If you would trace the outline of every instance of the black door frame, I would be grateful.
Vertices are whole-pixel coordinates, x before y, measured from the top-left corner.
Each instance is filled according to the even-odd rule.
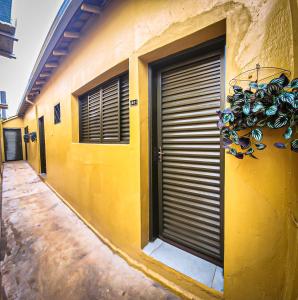
[[[38,119],[39,135],[39,140],[40,166],[40,173],[42,174],[46,174],[47,170],[46,169],[46,154],[45,137],[44,120],[44,116],[43,116]]]
[[[22,139],[22,132],[21,128],[3,128],[3,133],[4,147],[5,161],[16,161],[23,160],[23,156]],[[6,154],[7,143],[5,133],[5,131],[18,131],[19,133],[20,140],[19,142],[20,146],[20,150],[21,158],[20,159],[12,160],[7,160],[7,152]]]
[[[25,159],[28,160],[28,146],[26,142],[25,143]],[[29,133],[29,129],[27,125],[24,129],[24,134],[28,134]]]
[[[215,51],[222,50],[223,52],[223,61],[225,56],[224,50],[225,48],[225,36],[223,36],[204,43],[200,45],[169,56],[153,63],[149,64],[149,126],[148,130],[149,132],[149,199],[150,203],[149,210],[149,239],[152,241],[159,237],[160,219],[159,199],[158,178],[154,175],[158,174],[158,149],[157,145],[158,134],[157,136],[158,128],[157,120],[158,108],[157,104],[158,94],[158,76],[159,70],[169,65],[178,63],[188,59],[191,59],[199,55],[207,54]],[[221,176],[221,211],[222,255],[222,263],[213,260],[208,257],[202,257],[205,255],[200,255],[202,258],[207,259],[219,265],[223,266],[224,262],[224,172],[225,168],[224,157],[225,153],[223,147],[221,147],[221,157],[222,161]],[[225,83],[224,76],[221,77],[221,93],[222,95],[221,108],[224,108],[225,98]],[[221,62],[224,66],[224,61]],[[189,249],[184,249],[190,252]],[[178,245],[175,246],[182,248]]]

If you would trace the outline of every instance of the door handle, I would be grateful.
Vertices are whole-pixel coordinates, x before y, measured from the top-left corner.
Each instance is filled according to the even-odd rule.
[[[161,145],[158,149],[158,159],[161,163],[163,161],[163,157],[164,153],[162,150],[162,149]]]

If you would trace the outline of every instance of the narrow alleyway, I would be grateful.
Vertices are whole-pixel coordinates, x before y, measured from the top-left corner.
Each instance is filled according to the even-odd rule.
[[[2,246],[1,259],[2,280],[7,299],[49,299],[53,300],[82,299],[177,299],[170,292],[128,265],[124,260],[114,253],[104,244],[97,237],[38,177],[26,162],[5,163],[3,182],[3,206],[2,213],[5,242]]]

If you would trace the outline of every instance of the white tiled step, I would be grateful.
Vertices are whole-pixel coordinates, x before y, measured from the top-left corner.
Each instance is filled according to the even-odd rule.
[[[179,272],[189,277],[210,287],[219,291],[223,291],[223,286],[224,282],[223,277],[223,271],[221,267],[219,267],[212,263],[191,254],[178,248],[163,241],[159,239],[154,240],[156,241],[147,244],[143,250],[146,254]]]

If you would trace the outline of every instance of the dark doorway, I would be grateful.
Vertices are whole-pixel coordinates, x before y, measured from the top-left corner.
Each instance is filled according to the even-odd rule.
[[[5,159],[7,161],[14,161],[21,160],[23,159],[22,146],[22,140],[21,129],[4,129],[4,139]]]
[[[25,155],[27,161],[28,159],[28,143],[25,143]],[[24,134],[28,134],[29,132],[28,126],[27,125],[24,129]]]
[[[40,172],[43,174],[47,173],[46,172],[46,157],[45,140],[45,136],[44,121],[44,117],[40,117],[39,120],[39,136],[40,154],[40,160],[41,168]]]
[[[220,44],[206,46],[188,53],[183,53],[152,65],[151,142],[151,198],[153,217],[151,227],[152,235],[178,247],[212,262],[223,267],[223,216],[224,207],[223,203],[224,173],[224,152],[221,146],[220,132],[217,127],[218,117],[216,111],[223,107],[224,85],[223,75],[224,71],[224,40]]]

